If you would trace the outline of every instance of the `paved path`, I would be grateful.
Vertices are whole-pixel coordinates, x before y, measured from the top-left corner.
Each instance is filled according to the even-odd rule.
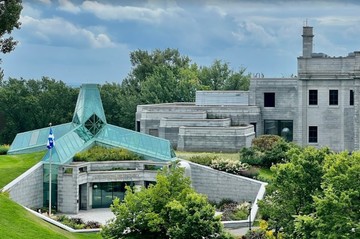
[[[109,208],[100,208],[98,209],[82,210],[77,214],[65,214],[68,216],[75,218],[80,218],[84,220],[85,222],[90,221],[96,221],[102,224],[102,225],[106,224],[107,221],[115,217],[114,215]],[[238,236],[245,235],[248,230],[248,228],[241,228],[237,229],[225,229],[229,232],[235,236]]]

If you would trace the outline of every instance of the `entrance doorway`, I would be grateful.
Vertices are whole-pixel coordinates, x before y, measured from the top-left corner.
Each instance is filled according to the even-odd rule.
[[[103,183],[93,183],[92,198],[92,207],[95,208],[109,208],[112,203],[112,201],[116,198],[120,198],[118,199],[123,200],[125,195],[125,186],[127,185],[132,186],[135,184],[132,182],[107,182]]]

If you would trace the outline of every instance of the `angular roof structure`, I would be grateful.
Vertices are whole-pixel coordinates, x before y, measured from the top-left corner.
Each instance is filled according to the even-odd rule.
[[[173,161],[176,157],[174,151],[172,150],[170,142],[167,140],[115,126],[107,123],[99,91],[98,85],[94,84],[85,84],[81,86],[72,122],[64,124],[52,126],[56,144],[52,150],[52,163],[59,164],[66,164],[71,162],[75,154],[91,147],[96,144],[112,147],[121,147],[141,155],[146,159],[160,161]],[[28,153],[38,151],[45,150],[50,127],[40,129],[17,134],[8,152],[10,154]],[[48,162],[50,157],[50,151],[44,156],[43,161]]]

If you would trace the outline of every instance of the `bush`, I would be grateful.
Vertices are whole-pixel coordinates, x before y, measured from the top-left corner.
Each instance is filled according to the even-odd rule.
[[[223,221],[236,220],[244,220],[248,218],[249,212],[250,204],[246,202],[239,204],[235,202],[232,202],[225,204],[221,207],[222,215],[222,219]]]
[[[0,155],[4,155],[7,154],[8,151],[10,147],[9,145],[0,145]]]
[[[264,152],[272,150],[273,148],[278,142],[283,140],[280,136],[274,135],[260,135],[262,136],[253,139],[252,143],[252,147],[257,150],[261,152]]]
[[[56,217],[56,220],[67,226],[68,226],[74,229],[88,229],[99,228],[101,227],[100,223],[94,221],[90,221],[86,223],[80,218],[72,218],[65,215],[60,215]]]
[[[257,178],[259,174],[259,169],[254,167],[252,167],[247,170],[241,172],[240,175],[245,177],[252,178]]]
[[[263,165],[262,164],[263,153],[254,149],[255,148],[247,148],[245,147],[240,150],[240,160],[242,163],[246,163],[250,165],[257,166]]]
[[[207,166],[210,166],[213,160],[216,160],[220,158],[216,156],[206,155],[204,156],[193,156],[189,158],[189,161],[199,164]]]
[[[121,148],[106,148],[98,146],[96,146],[86,151],[75,154],[74,158],[72,159],[75,161],[84,161],[88,162],[95,161],[115,161],[136,160],[141,160],[141,156],[138,155],[128,150]]]
[[[238,175],[241,175],[242,172],[249,169],[250,166],[248,164],[242,163],[239,161],[227,159],[218,158],[220,159],[217,159],[213,160],[210,166],[211,167],[217,170],[226,172]]]

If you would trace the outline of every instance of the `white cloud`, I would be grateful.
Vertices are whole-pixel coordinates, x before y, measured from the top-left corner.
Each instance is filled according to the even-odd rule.
[[[38,1],[47,5],[50,5],[51,4],[51,0],[38,0]]]
[[[104,48],[115,47],[116,44],[104,33],[95,34],[95,33],[87,29],[81,28],[65,20],[60,18],[42,19],[37,19],[29,16],[25,16],[20,19],[22,23],[22,31],[28,31],[28,34],[32,34],[37,40],[44,41],[48,44],[55,44],[61,46],[79,46],[83,47],[87,45],[96,48]]]
[[[61,9],[60,10],[76,14],[77,12],[78,14],[81,10],[80,7],[75,5],[69,0],[59,0],[59,8],[57,9]]]
[[[144,22],[153,23],[157,23],[161,22],[162,18],[166,16],[171,15],[175,13],[181,9],[176,7],[164,9],[158,7],[156,8],[149,8],[141,7],[112,5],[100,3],[96,1],[84,1],[82,5],[82,9],[91,13],[92,13],[99,18],[105,20],[117,20],[121,21],[128,20],[134,20]]]

